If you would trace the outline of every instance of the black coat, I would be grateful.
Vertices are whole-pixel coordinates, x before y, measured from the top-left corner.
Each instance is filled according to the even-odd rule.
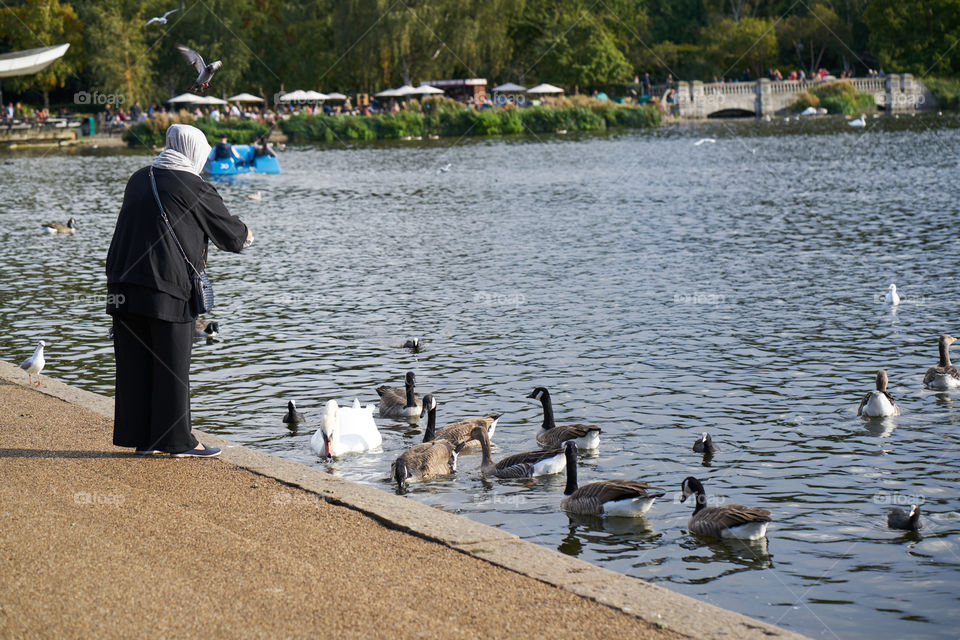
[[[154,197],[149,177],[149,166],[135,172],[128,181],[122,206],[106,261],[107,285],[133,285],[157,291],[182,301],[189,300],[192,287],[191,272],[177,246],[176,240],[164,223]],[[230,214],[215,187],[190,172],[154,168],[154,173],[160,198],[175,233],[188,258],[196,268],[202,271],[209,239],[222,250],[240,253],[247,236],[247,226],[238,218]]]

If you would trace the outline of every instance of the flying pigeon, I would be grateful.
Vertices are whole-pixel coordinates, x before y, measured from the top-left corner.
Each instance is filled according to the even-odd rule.
[[[222,67],[222,62],[218,60],[206,65],[199,53],[183,45],[177,44],[176,47],[184,57],[189,64],[195,68],[199,75],[190,89],[191,92],[196,92],[203,93],[209,86],[215,72]]]
[[[149,20],[144,26],[149,26],[150,24],[157,23],[164,25],[167,23],[167,19],[169,15],[179,10],[177,9],[172,10],[168,11],[161,17],[154,17]]]
[[[37,385],[40,386],[42,384],[40,380],[40,372],[44,368],[45,362],[43,352],[45,344],[41,339],[38,344],[32,356],[23,361],[20,365],[20,368],[28,372],[28,384],[32,384],[32,375],[37,375]]]

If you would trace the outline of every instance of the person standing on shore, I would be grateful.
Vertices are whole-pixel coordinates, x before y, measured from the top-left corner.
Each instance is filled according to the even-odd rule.
[[[229,213],[216,189],[199,176],[211,148],[202,132],[189,125],[171,125],[166,134],[166,147],[150,166],[138,170],[129,178],[106,262],[107,284],[107,313],[112,316],[116,370],[114,445],[135,448],[138,454],[170,453],[176,456],[213,457],[221,450],[200,444],[191,431],[189,369],[197,313],[192,304],[192,271],[187,261],[202,272],[209,239],[220,249],[237,253],[253,242],[253,235],[242,221]],[[158,199],[168,220],[163,219]]]

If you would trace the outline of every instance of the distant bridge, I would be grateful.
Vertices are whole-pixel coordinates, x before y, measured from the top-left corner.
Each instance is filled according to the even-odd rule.
[[[673,113],[682,118],[694,118],[750,116],[761,117],[775,114],[786,109],[796,100],[799,93],[833,80],[830,76],[824,81],[801,81],[797,80],[773,81],[766,78],[750,82],[706,83],[699,81],[677,82]],[[910,74],[889,74],[884,77],[870,78],[852,78],[843,80],[851,83],[858,92],[872,94],[877,107],[891,113],[903,113],[935,107],[935,101],[927,88]],[[662,95],[665,87],[661,84],[655,94]]]

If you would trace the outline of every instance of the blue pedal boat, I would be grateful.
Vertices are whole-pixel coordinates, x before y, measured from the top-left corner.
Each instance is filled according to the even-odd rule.
[[[233,148],[240,157],[239,161],[235,158],[213,160],[214,151],[212,149],[203,169],[212,176],[229,176],[251,172],[271,174],[280,174],[279,164],[276,156],[264,155],[254,157],[254,145],[233,145]]]

